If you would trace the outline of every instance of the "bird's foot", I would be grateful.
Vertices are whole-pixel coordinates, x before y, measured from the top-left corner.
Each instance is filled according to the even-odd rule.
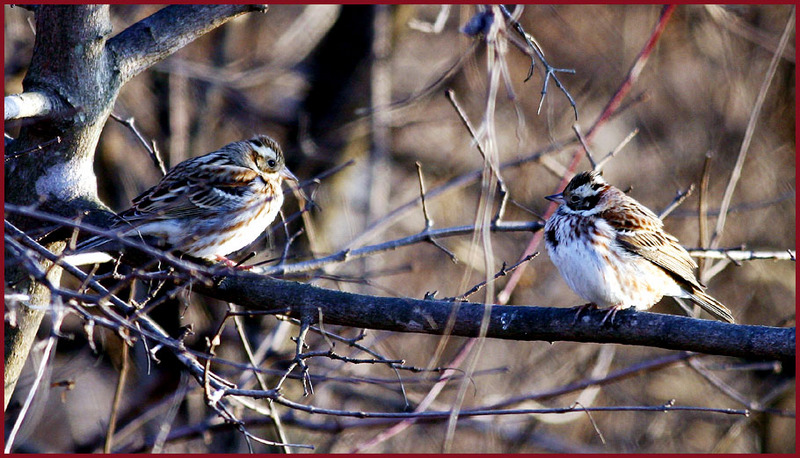
[[[216,255],[216,260],[223,263],[228,267],[238,270],[249,270],[253,268],[253,266],[247,265],[241,265],[230,259],[224,256]]]

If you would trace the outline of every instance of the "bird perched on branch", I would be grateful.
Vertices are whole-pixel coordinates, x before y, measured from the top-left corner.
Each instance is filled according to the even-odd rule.
[[[630,307],[640,310],[648,310],[665,295],[689,299],[717,318],[732,323],[734,319],[730,311],[721,303],[704,292],[705,288],[693,274],[697,265],[676,238],[663,230],[663,222],[651,211],[616,187],[609,185],[597,171],[578,173],[560,193],[545,198],[561,204],[545,225],[546,247],[551,259],[569,286],[580,296],[595,306],[611,307],[603,322],[615,315],[618,310]]]
[[[283,180],[298,181],[286,166],[282,150],[276,141],[264,134],[248,140],[233,142],[211,153],[184,161],[169,170],[160,182],[134,199],[132,207],[118,214],[118,218],[110,230],[117,230],[121,236],[154,236],[171,248],[197,258],[225,261],[232,264],[225,256],[250,244],[272,223],[281,208],[284,198],[281,186]],[[77,252],[98,248],[110,241],[107,237],[97,236],[86,240],[76,247]]]

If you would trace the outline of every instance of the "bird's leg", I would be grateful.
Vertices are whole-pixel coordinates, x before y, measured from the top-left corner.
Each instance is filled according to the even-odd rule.
[[[592,303],[589,303],[585,304],[572,307],[572,309],[578,310],[577,311],[573,320],[573,325],[577,322],[580,316],[583,312],[591,310],[595,310],[598,308],[596,304]]]
[[[241,265],[230,259],[224,256],[216,255],[215,258],[217,261],[222,262],[228,267],[238,270],[249,270],[253,268],[253,266],[247,265],[248,266]]]

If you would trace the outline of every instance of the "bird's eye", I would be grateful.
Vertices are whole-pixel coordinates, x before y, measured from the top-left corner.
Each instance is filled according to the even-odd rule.
[[[277,162],[273,159],[269,159],[267,162],[267,163],[270,168],[274,168],[277,164]]]
[[[569,200],[573,203],[577,203],[579,200],[579,196],[574,194],[570,196]]]

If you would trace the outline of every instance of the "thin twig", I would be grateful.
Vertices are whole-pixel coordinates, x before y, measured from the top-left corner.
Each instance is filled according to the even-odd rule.
[[[184,399],[188,390],[188,374],[182,371],[180,379],[179,386],[170,397],[165,397],[164,402],[170,405],[166,413],[161,417],[161,421],[157,436],[154,441],[151,453],[156,454],[160,454],[168,438],[173,426],[173,422]],[[131,422],[126,426],[127,430],[121,430],[117,436],[125,437],[127,432],[133,432],[136,422]]]
[[[37,393],[39,386],[45,375],[46,370],[56,344],[65,313],[64,312],[63,306],[54,304],[53,311],[53,323],[51,332],[48,338],[44,352],[33,382],[31,386],[22,408],[17,417],[6,441],[4,451],[6,454],[11,453],[12,448],[17,435]]]
[[[700,248],[708,247],[708,187],[710,176],[710,168],[712,155],[711,151],[707,151],[705,157],[701,176],[698,206],[699,244]],[[698,277],[703,284],[708,280],[705,276],[705,259],[698,260]]]
[[[322,408],[297,403],[289,400],[275,390],[263,391],[258,390],[226,389],[226,395],[247,396],[257,398],[270,398],[285,406],[309,413],[336,416],[366,418],[424,419],[437,418],[447,418],[451,415],[451,411],[393,412],[376,412],[352,411]],[[579,410],[595,412],[620,412],[624,411],[643,412],[656,412],[687,411],[713,413],[727,415],[746,416],[750,414],[749,410],[692,406],[685,406],[675,405],[674,400],[669,400],[663,404],[647,406],[643,405],[629,406],[604,406],[586,407]],[[521,415],[540,414],[559,414],[570,413],[578,410],[575,406],[565,407],[534,409],[494,409],[478,408],[460,411],[461,417],[481,416]]]
[[[398,239],[355,249],[345,249],[328,256],[292,264],[279,265],[271,267],[256,266],[250,271],[261,274],[275,276],[312,271],[329,265],[342,263],[348,261],[414,244],[434,238],[439,238],[472,234],[476,228],[471,225],[446,228],[426,230],[413,235]],[[538,231],[545,225],[537,221],[504,221],[492,224],[489,229],[494,232],[533,232]]]
[[[17,158],[23,155],[36,151],[43,151],[45,147],[49,146],[55,143],[61,144],[61,136],[56,136],[55,138],[30,148],[15,152],[15,153],[4,156],[4,163]]]
[[[796,250],[772,251],[742,250],[743,249],[708,249],[699,248],[695,249],[687,249],[690,255],[702,259],[725,259],[736,262],[756,260],[782,260],[795,261]]]
[[[147,151],[151,159],[163,176],[167,173],[164,163],[160,156],[160,153],[154,140],[152,140],[152,145],[148,143],[144,137],[139,131],[135,125],[135,121],[133,117],[123,118],[111,112],[111,118],[124,125],[130,129]]]
[[[771,409],[760,403],[749,399],[721,378],[712,372],[706,369],[705,365],[701,362],[696,360],[689,360],[687,364],[707,381],[728,397],[744,406],[749,410],[758,412],[773,411],[778,411],[778,409]],[[769,412],[773,414],[778,412]]]
[[[584,150],[593,170],[598,171],[599,170],[598,165],[595,161],[592,154],[590,149],[584,137],[581,132],[578,124],[574,123],[572,127],[573,131],[575,132],[576,136]]]
[[[510,267],[507,267],[504,263],[500,270],[493,277],[494,280],[511,272],[521,265],[531,260],[539,254],[537,251],[519,261]],[[477,292],[488,283],[484,280],[476,285],[460,296],[446,299],[444,300],[455,300],[466,301],[469,296]]]
[[[372,223],[345,245],[344,249],[351,248],[371,239],[376,233],[398,220],[408,212],[417,208],[419,204],[419,197],[415,197],[391,211],[378,220]],[[526,164],[540,162],[548,156],[559,152],[577,142],[573,134],[564,140],[546,146],[532,153],[517,159],[506,161],[499,164],[498,169],[503,170],[509,168],[520,167]],[[451,191],[462,188],[479,180],[483,172],[483,168],[468,172],[434,188],[429,189],[426,196],[429,200]],[[636,97],[628,103],[619,106],[616,110],[604,118],[603,123],[622,115],[624,110],[644,100],[642,97]],[[795,195],[786,193],[787,199]]]
[[[500,186],[501,192],[505,193],[507,189],[499,172],[492,162],[488,160],[486,152],[482,143],[479,141],[478,136],[472,124],[456,98],[455,93],[453,89],[448,89],[444,92],[446,97],[455,110],[463,124],[467,129],[474,142],[476,147],[484,161],[489,163],[493,173],[496,177]]]
[[[389,428],[384,430],[372,439],[359,445],[350,451],[350,453],[356,453],[361,452],[398,434],[416,422],[418,418],[409,418]],[[441,392],[454,374],[455,370],[449,370],[442,373],[437,381],[414,410],[415,413],[420,413],[425,411]],[[454,357],[450,361],[449,365],[455,367],[460,366],[475,344],[476,339],[470,339],[463,344]]]
[[[552,78],[560,90],[564,93],[573,109],[576,122],[578,119],[578,112],[576,104],[573,98],[558,78],[556,73],[566,73],[575,74],[575,69],[556,68],[551,66],[544,57],[544,55],[539,46],[535,46],[532,37],[524,30],[522,26],[513,16],[504,5],[500,5],[501,10],[511,23],[515,29],[525,41],[525,45],[532,50],[542,63],[544,67],[544,81],[541,93],[540,103],[536,114],[540,113],[550,79]],[[526,49],[520,46],[520,48],[530,56],[533,63],[533,55]],[[526,81],[531,77],[533,70],[533,64],[532,62],[528,76],[525,80]],[[519,46],[512,38],[511,41]]]
[[[425,221],[425,227],[424,231],[430,230],[433,226],[433,221],[428,212],[425,197],[425,189],[421,164],[417,161],[415,163],[417,171],[419,186],[420,197],[422,205],[423,216]],[[454,253],[442,245],[435,239],[431,237],[427,241],[447,254],[453,263],[457,263],[458,259]]]
[[[250,364],[255,368],[259,367],[244,329],[244,324],[240,314],[236,313],[236,307],[233,303],[228,303],[229,308],[228,315],[233,317],[236,330],[240,338],[244,350]],[[281,447],[284,453],[292,453],[286,444],[288,442],[285,431],[280,420],[280,417],[274,405],[270,401],[269,416],[273,421],[272,424],[278,437],[278,442],[282,443]],[[266,382],[259,371],[253,370],[252,372],[258,383],[261,389],[268,390]]]
[[[103,453],[109,454],[112,450],[114,434],[116,430],[116,426],[119,408],[122,400],[122,396],[127,379],[127,375],[129,367],[129,347],[127,343],[124,339],[121,344],[121,361],[119,377],[117,383],[112,404],[111,412],[104,445]]]
[[[693,192],[695,187],[693,183],[684,191],[678,191],[675,198],[673,200],[658,216],[662,219],[666,218],[670,214],[688,198]]]
[[[608,161],[609,161],[614,157],[638,134],[639,130],[640,129],[636,128],[629,134],[623,140],[615,149],[608,153],[605,157],[598,161],[594,169],[598,171],[602,169]]]
[[[428,213],[426,204],[425,195],[425,189],[422,171],[422,167],[418,160],[415,164],[418,176],[419,190],[422,208],[423,214],[424,219],[425,229],[429,229],[433,226],[433,222]]]

